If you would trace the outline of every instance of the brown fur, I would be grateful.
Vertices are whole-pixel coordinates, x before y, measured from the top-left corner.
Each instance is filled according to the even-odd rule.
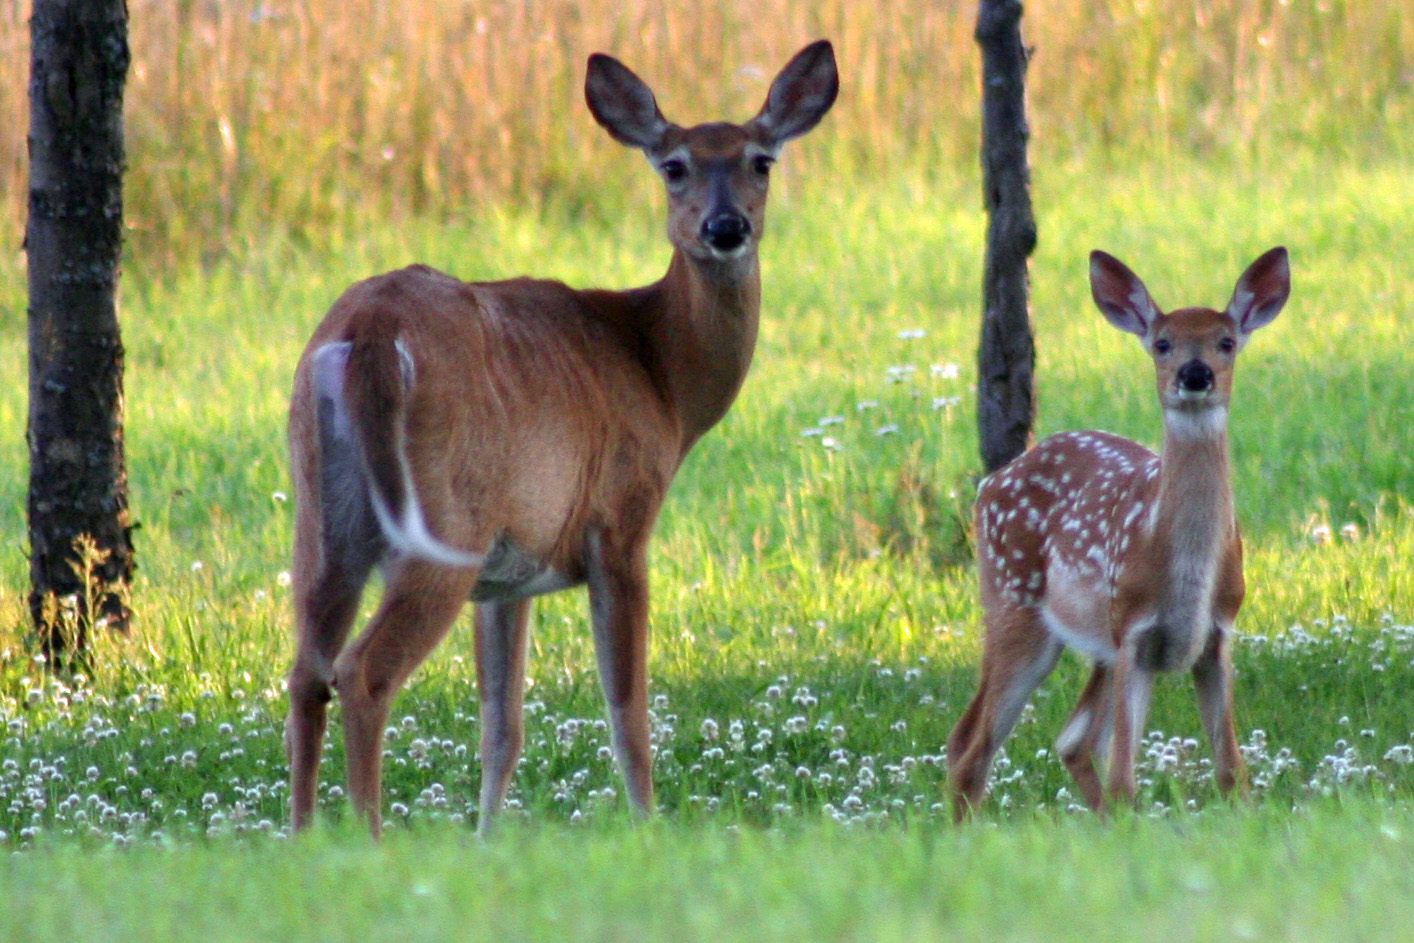
[[[1096,667],[1056,747],[1089,806],[1101,810],[1109,796],[1128,801],[1135,795],[1134,755],[1147,707],[1152,674],[1165,670],[1192,670],[1206,732],[1214,748],[1216,784],[1226,793],[1243,780],[1232,715],[1230,635],[1245,592],[1229,465],[1226,426],[1235,358],[1250,333],[1276,317],[1290,290],[1285,250],[1266,253],[1243,274],[1226,312],[1192,307],[1163,315],[1133,272],[1102,252],[1092,257],[1092,285],[1098,306],[1117,327],[1140,335],[1155,364],[1166,433],[1161,457],[1129,440],[1104,433],[1061,434],[1047,439],[981,484],[976,510],[980,584],[986,627],[979,689],[949,739],[948,756],[955,817],[961,819],[982,801],[991,764],[1030,695],[1055,665],[1065,645],[1094,658]],[[1109,741],[1107,783],[1103,787],[1096,761]]]
[[[577,291],[557,282],[529,279],[470,284],[418,265],[356,283],[338,300],[313,335],[296,372],[289,427],[297,513],[293,575],[298,649],[290,678],[289,744],[294,825],[302,829],[311,819],[328,700],[336,689],[342,701],[351,800],[376,833],[379,829],[382,732],[396,691],[445,635],[468,598],[477,600],[476,645],[482,716],[481,828],[488,829],[503,801],[523,743],[522,709],[529,599],[540,593],[587,582],[600,668],[618,761],[635,811],[653,810],[647,706],[647,542],[672,478],[691,446],[725,414],[743,384],[757,336],[761,286],[756,249],[764,224],[767,164],[785,141],[811,129],[832,104],[838,83],[830,46],[822,41],[799,53],[776,80],[772,94],[785,89],[785,105],[767,104],[752,123],[683,129],[665,122],[647,86],[614,59],[592,56],[585,90],[595,116],[615,137],[644,150],[668,182],[672,260],[663,280],[629,291]],[[364,583],[376,565],[386,578],[382,603],[361,635],[347,644]],[[427,533],[419,544],[411,522],[418,513]]]

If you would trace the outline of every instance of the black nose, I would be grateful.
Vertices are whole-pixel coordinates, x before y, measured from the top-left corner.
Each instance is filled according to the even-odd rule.
[[[720,251],[728,252],[739,248],[746,240],[751,231],[750,222],[744,217],[735,213],[721,213],[707,220],[702,227],[702,237],[710,246]]]
[[[1214,374],[1211,368],[1201,360],[1195,359],[1181,365],[1177,375],[1177,380],[1181,390],[1197,393],[1211,390],[1214,384]]]

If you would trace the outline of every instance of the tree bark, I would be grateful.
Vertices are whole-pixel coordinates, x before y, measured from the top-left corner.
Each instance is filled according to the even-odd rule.
[[[29,602],[38,638],[47,653],[83,649],[92,627],[125,628],[130,618],[129,593],[133,564],[123,439],[123,352],[115,303],[120,263],[124,150],[122,104],[129,59],[126,0],[34,0],[31,24],[30,188],[25,246],[28,253],[30,397],[27,437],[31,466],[28,510],[32,586]]]
[[[1032,444],[1035,407],[1033,380],[1035,357],[1034,338],[1030,321],[1028,259],[1036,245],[1037,227],[1032,214],[1027,146],[1029,136],[1025,103],[1025,76],[1029,54],[1022,42],[1020,27],[1023,6],[1019,0],[980,0],[976,36],[983,55],[983,120],[982,153],[984,197],[989,218],[984,277],[984,308],[979,349],[978,416],[981,457],[989,474],[1013,459]]]

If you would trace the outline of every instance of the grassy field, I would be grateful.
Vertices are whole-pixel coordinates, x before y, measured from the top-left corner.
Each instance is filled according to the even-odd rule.
[[[1066,49],[1075,82],[1037,94],[1035,198],[1042,239],[1032,266],[1040,384],[1039,432],[1097,426],[1155,444],[1160,432],[1151,368],[1134,340],[1108,327],[1089,300],[1085,256],[1102,247],[1133,266],[1163,307],[1224,304],[1241,269],[1272,244],[1291,249],[1295,291],[1286,310],[1244,353],[1235,396],[1232,443],[1250,589],[1237,651],[1239,736],[1254,777],[1250,806],[1218,802],[1186,679],[1160,684],[1142,757],[1139,808],[1108,824],[1083,813],[1051,745],[1085,676],[1070,657],[1039,693],[1000,763],[983,824],[954,830],[943,806],[943,744],[974,684],[978,615],[968,515],[978,470],[973,383],[983,229],[975,159],[951,132],[887,134],[899,87],[871,29],[840,12],[843,108],[785,154],[763,252],[765,301],[758,359],[737,407],[688,460],[665,507],[654,545],[652,686],[660,821],[631,829],[607,747],[582,591],[541,600],[532,633],[529,739],[506,835],[487,845],[471,839],[477,778],[474,672],[466,618],[395,705],[386,764],[387,842],[373,848],[347,820],[337,735],[320,787],[328,827],[310,841],[288,841],[281,725],[290,642],[287,576],[291,522],[282,426],[293,364],[313,325],[349,281],[418,259],[471,279],[535,272],[579,285],[631,285],[658,278],[667,262],[656,184],[640,157],[592,141],[594,201],[545,190],[536,164],[523,182],[430,190],[422,213],[404,176],[369,184],[355,159],[321,173],[371,188],[352,218],[296,199],[325,152],[241,151],[244,210],[214,224],[204,152],[170,146],[170,203],[133,190],[135,230],[123,281],[130,475],[140,559],[132,637],[103,639],[85,676],[52,676],[25,639],[23,256],[0,254],[0,531],[9,536],[0,555],[0,851],[0,939],[246,938],[920,939],[1405,939],[1414,925],[1414,566],[1410,438],[1414,293],[1405,256],[1414,239],[1414,136],[1407,130],[1409,25],[1374,3],[1292,5],[1201,7],[1209,26],[1188,27],[1173,4],[1105,8],[1114,28],[1087,42],[1036,6],[1042,49]],[[1203,38],[1248,57],[1200,56],[1226,109],[1104,101],[1104,78],[1147,35],[1136,71],[1198,92],[1202,71],[1179,54]],[[917,18],[887,3],[872,5],[912,49],[965,49],[968,8]],[[650,79],[695,53],[632,28],[623,54]],[[743,46],[773,62],[832,23],[812,22]],[[135,177],[152,173],[159,107],[131,143]],[[1234,108],[1264,63],[1268,93],[1245,127]],[[240,58],[207,76],[199,43],[190,74],[209,80],[262,73]],[[559,96],[583,61],[576,39],[543,96]],[[209,35],[244,55],[250,16]],[[214,8],[180,6],[171,30],[198,29]],[[553,105],[593,135],[576,91]],[[693,92],[669,85],[660,97],[670,116]],[[136,23],[157,22],[158,3],[130,3]],[[1220,145],[1203,136],[1204,125],[1242,137]]]
[[[999,762],[986,827],[957,831],[944,823],[942,745],[974,682],[978,617],[965,517],[977,468],[970,375],[981,230],[964,177],[945,190],[907,181],[849,192],[806,179],[776,204],[765,254],[767,313],[758,363],[737,408],[688,461],[665,510],[654,551],[654,711],[661,826],[631,835],[607,749],[582,593],[547,598],[537,607],[531,665],[530,740],[511,803],[524,824],[486,849],[469,841],[477,777],[474,677],[465,627],[421,671],[395,709],[386,780],[393,842],[376,852],[344,828],[297,850],[272,845],[285,827],[281,681],[287,662],[289,512],[281,420],[291,367],[304,336],[339,289],[358,275],[421,257],[469,277],[539,269],[580,284],[648,281],[666,257],[650,207],[601,228],[504,211],[449,228],[418,225],[374,233],[329,256],[276,243],[206,271],[126,285],[132,502],[141,523],[137,634],[103,641],[91,678],[53,678],[30,658],[22,633],[23,555],[3,559],[7,636],[0,643],[0,843],[37,852],[9,860],[0,878],[16,908],[7,932],[45,939],[63,919],[99,935],[148,922],[162,900],[198,895],[179,912],[216,922],[205,888],[261,925],[295,937],[333,919],[336,936],[402,925],[430,938],[465,911],[486,915],[486,932],[547,932],[559,925],[597,939],[637,926],[650,938],[727,921],[836,939],[887,939],[932,929],[974,938],[1032,939],[1079,905],[1075,934],[1135,918],[1107,895],[1131,895],[1154,928],[1187,928],[1179,938],[1361,938],[1379,914],[1406,915],[1414,743],[1407,692],[1414,686],[1414,537],[1407,435],[1411,293],[1389,247],[1410,242],[1414,184],[1398,166],[1328,168],[1296,163],[1279,176],[1211,166],[1116,172],[1088,191],[1065,169],[1036,175],[1044,238],[1034,268],[1042,383],[1041,430],[1098,425],[1154,442],[1159,431],[1150,370],[1136,344],[1107,327],[1085,297],[1084,252],[1102,245],[1134,264],[1162,304],[1222,303],[1249,258],[1277,241],[1291,247],[1297,288],[1287,312],[1247,350],[1238,383],[1233,442],[1251,588],[1238,655],[1240,739],[1254,775],[1253,810],[1216,804],[1187,684],[1161,684],[1141,764],[1142,800],[1134,820],[1102,828],[1083,815],[1050,745],[1084,676],[1079,660],[1065,660]],[[17,372],[0,401],[6,445],[4,530],[22,534],[22,382]],[[140,884],[122,905],[101,890],[115,844],[153,848],[122,859]],[[331,821],[345,817],[337,736],[320,793]],[[357,909],[334,906],[316,888],[366,884]],[[1369,908],[1369,921],[1343,919],[1350,898]],[[1268,855],[1286,869],[1247,883]],[[22,364],[21,339],[11,335],[3,363]],[[769,859],[779,870],[763,888],[754,876]],[[297,893],[291,868],[316,875]],[[261,873],[239,889],[223,876]]]

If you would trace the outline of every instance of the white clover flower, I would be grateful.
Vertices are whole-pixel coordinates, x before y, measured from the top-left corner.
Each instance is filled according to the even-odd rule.
[[[1318,546],[1329,545],[1332,541],[1332,534],[1328,525],[1322,524],[1318,524],[1311,529],[1310,534],[1310,538],[1313,543]]]
[[[1402,744],[1390,748],[1384,755],[1384,760],[1396,763],[1400,765],[1409,765],[1414,762],[1414,747],[1407,744]]]

